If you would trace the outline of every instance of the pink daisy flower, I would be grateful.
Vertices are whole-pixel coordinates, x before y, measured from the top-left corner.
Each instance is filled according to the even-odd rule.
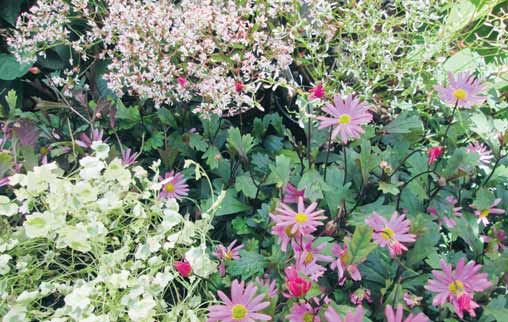
[[[265,295],[261,294],[256,296],[257,288],[253,283],[249,283],[245,287],[245,283],[234,280],[231,287],[231,298],[228,298],[222,291],[218,291],[218,295],[224,303],[224,305],[216,305],[209,307],[208,322],[222,321],[223,322],[242,322],[263,321],[267,321],[271,320],[271,317],[265,314],[257,313],[270,305],[268,301],[263,301]]]
[[[317,281],[324,273],[327,269],[317,263],[318,261],[323,262],[330,262],[333,260],[332,257],[321,254],[322,250],[326,248],[327,244],[323,243],[320,245],[314,248],[312,244],[312,239],[309,238],[306,242],[302,240],[303,245],[293,245],[293,247],[296,264],[295,265],[296,270],[310,276],[313,281]]]
[[[305,189],[299,190],[290,183],[287,183],[285,191],[283,198],[283,202],[287,204],[295,204],[298,202],[298,198],[301,197],[305,199],[304,195],[305,193]]]
[[[485,87],[480,80],[478,80],[471,74],[463,72],[457,74],[457,80],[451,71],[448,76],[449,80],[448,88],[438,85],[434,86],[434,88],[440,95],[441,100],[449,104],[453,105],[457,104],[458,107],[470,108],[474,105],[483,103],[487,97],[478,95],[480,93],[485,89]]]
[[[418,313],[415,317],[411,312],[403,321],[403,308],[402,304],[399,304],[396,311],[395,312],[391,305],[387,305],[385,308],[385,315],[387,322],[428,322],[429,318],[424,314],[422,313]]]
[[[189,192],[188,186],[185,182],[185,178],[181,172],[176,172],[172,171],[167,173],[166,172],[164,179],[161,178],[161,182],[163,185],[162,191],[160,193],[160,198],[169,198],[180,199],[188,195],[188,190]]]
[[[436,208],[432,208],[430,207],[426,209],[428,213],[437,218],[440,225],[444,222],[448,228],[452,228],[456,225],[456,221],[445,214],[446,215],[439,216],[439,215]],[[446,199],[451,207],[450,212],[456,217],[461,217],[462,215],[461,211],[463,207],[455,207],[456,203],[459,201],[452,196],[448,196]]]
[[[263,288],[266,289],[268,291],[268,295],[271,299],[272,298],[278,295],[278,291],[277,287],[276,280],[271,280],[267,277],[264,279],[257,277],[255,281],[256,281],[263,290]]]
[[[303,296],[309,291],[312,286],[312,282],[306,279],[299,276],[298,272],[295,268],[290,266],[285,269],[286,279],[286,286],[289,293],[283,293],[284,297],[289,298],[295,298]]]
[[[500,197],[499,199],[495,199],[493,203],[486,209],[478,209],[475,205],[470,206],[475,209],[474,214],[479,217],[477,221],[478,223],[482,222],[485,226],[489,224],[488,216],[491,214],[500,215],[500,214],[504,214],[506,212],[504,210],[499,208],[495,208],[501,201]]]
[[[310,304],[306,303],[294,303],[290,311],[290,314],[286,316],[287,322],[320,322],[320,318],[317,315],[319,308],[313,308]]]
[[[430,291],[438,293],[433,300],[433,305],[442,305],[446,302],[451,303],[455,308],[457,314],[462,320],[464,311],[468,312],[470,316],[475,317],[475,309],[480,306],[473,300],[474,292],[480,292],[488,288],[492,285],[487,279],[488,275],[485,273],[477,273],[481,270],[481,265],[477,265],[473,260],[465,265],[465,259],[461,258],[457,264],[455,271],[452,270],[452,265],[448,264],[443,260],[440,261],[442,271],[433,270],[434,279],[429,279],[424,288]]]
[[[403,299],[407,306],[411,308],[420,305],[421,301],[424,298],[420,297],[419,297],[413,294],[408,291],[406,291],[403,296]]]
[[[467,153],[478,153],[480,157],[479,158],[479,163],[483,165],[488,165],[494,157],[491,152],[486,145],[485,145],[481,143],[470,143],[466,149]]]
[[[371,292],[369,289],[363,288],[359,288],[350,294],[350,299],[351,303],[358,305],[362,305],[363,301],[367,301],[368,303],[372,303],[373,301],[370,296],[371,296]]]
[[[293,234],[291,232],[292,227],[290,226],[286,226],[288,227],[274,225],[272,228],[272,234],[278,236],[278,242],[281,246],[281,251],[286,252],[289,244],[293,239],[293,237],[297,237],[299,233]],[[271,217],[277,223],[278,218]]]
[[[366,104],[360,101],[356,96],[354,99],[352,93],[344,99],[339,95],[334,96],[334,105],[329,104],[329,105],[322,109],[332,117],[320,116],[316,119],[321,120],[319,128],[335,127],[332,133],[332,139],[334,139],[340,134],[343,143],[347,143],[349,138],[360,138],[360,135],[364,133],[364,129],[360,126],[368,123],[372,120],[372,116]]]
[[[344,248],[341,248],[340,244],[333,244],[332,249],[332,253],[338,258],[331,263],[330,268],[338,270],[338,275],[339,285],[341,286],[345,283],[346,279],[346,273],[355,281],[361,280],[361,275],[357,265],[355,264],[347,264],[347,259],[348,251],[347,246],[348,245],[344,244]]]
[[[377,213],[375,211],[373,215],[366,219],[366,223],[373,229],[373,238],[376,243],[382,247],[387,247],[389,250],[392,258],[403,253],[408,248],[402,243],[414,243],[416,240],[416,236],[409,233],[410,225],[410,221],[406,219],[404,214],[399,216],[397,212],[394,212],[390,220],[388,221]]]
[[[356,310],[356,312],[349,311],[346,315],[344,319],[334,310],[332,306],[329,306],[324,315],[327,322],[362,322],[363,320],[363,310],[362,306],[358,306]]]
[[[293,235],[298,234],[302,236],[308,235],[316,230],[317,226],[324,225],[320,220],[327,218],[321,215],[325,210],[314,210],[318,207],[315,201],[306,208],[302,197],[298,197],[298,208],[297,212],[293,210],[288,206],[281,202],[279,206],[276,210],[276,215],[270,214],[271,218],[276,222],[276,226],[284,227],[284,229],[289,228],[289,233]]]
[[[503,229],[496,230],[498,229],[496,227],[492,227],[492,234],[491,232],[492,237],[487,235],[484,235],[480,236],[481,241],[489,244],[489,250],[493,252],[498,252],[500,248],[502,251],[508,247],[503,243],[507,241],[507,237]]]
[[[325,91],[323,87],[323,85],[320,81],[320,83],[318,83],[316,87],[309,89],[309,91],[311,94],[311,98],[315,98],[320,99],[324,97],[325,95]]]
[[[217,248],[214,254],[220,261],[219,267],[219,271],[222,277],[223,276],[225,275],[225,261],[229,261],[234,259],[238,259],[240,258],[239,254],[239,250],[240,250],[244,247],[243,245],[239,245],[235,247],[237,240],[233,240],[228,247],[223,246],[222,244],[217,246]]]

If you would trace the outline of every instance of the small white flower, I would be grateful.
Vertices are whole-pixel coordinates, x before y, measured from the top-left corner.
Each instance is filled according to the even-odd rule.
[[[95,152],[95,154],[99,159],[103,160],[107,158],[109,154],[110,148],[108,144],[104,143],[101,141],[93,141],[91,147]]]
[[[49,232],[51,228],[50,224],[50,220],[47,214],[35,213],[31,215],[26,216],[26,220],[23,224],[25,231],[26,236],[30,238],[43,237],[47,237]]]
[[[136,322],[138,321],[141,322],[151,320],[154,313],[154,309],[156,305],[156,303],[153,298],[149,295],[145,295],[145,296],[141,301],[137,301],[129,307],[128,314],[129,318]]]
[[[101,172],[105,167],[104,162],[103,162],[98,159],[94,157],[88,156],[86,156],[80,160],[80,166],[81,164],[82,168],[80,171],[80,175],[83,179],[88,180],[97,178],[100,176]]]
[[[74,288],[72,292],[66,296],[65,296],[64,300],[66,305],[71,307],[72,308],[79,308],[83,310],[91,303],[89,297],[92,294],[93,288],[87,285],[83,285],[83,286],[75,288]]]
[[[4,254],[0,255],[0,275],[4,275],[8,273],[10,270],[10,266],[8,265],[9,261],[13,258],[9,255],[7,254]]]
[[[11,202],[9,198],[5,196],[0,196],[0,215],[10,217],[18,213],[18,209],[19,209],[17,205]]]

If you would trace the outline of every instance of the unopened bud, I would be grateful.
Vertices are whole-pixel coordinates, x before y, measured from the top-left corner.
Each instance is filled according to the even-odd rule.
[[[329,236],[332,236],[337,230],[337,225],[335,221],[336,220],[332,220],[328,222],[327,222],[325,226],[324,233],[325,234]]]
[[[30,68],[29,71],[32,74],[36,75],[40,74],[41,70],[40,72],[40,69],[37,67],[34,66]]]

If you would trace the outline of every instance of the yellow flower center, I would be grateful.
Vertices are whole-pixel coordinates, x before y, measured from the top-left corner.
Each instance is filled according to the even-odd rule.
[[[466,91],[462,89],[458,89],[454,91],[453,94],[454,97],[460,100],[466,99],[468,95]]]
[[[455,280],[451,284],[450,283],[448,288],[450,292],[454,295],[456,295],[460,294],[464,292],[464,287],[463,283],[459,280]]]
[[[391,229],[387,227],[382,230],[381,235],[384,239],[389,240],[393,239],[393,238],[395,235],[394,231]]]
[[[247,309],[244,305],[240,304],[235,304],[232,308],[231,312],[233,321],[234,320],[241,320],[247,316]]]
[[[305,312],[303,316],[303,321],[306,322],[313,322],[314,318],[313,314],[309,312]]]
[[[287,226],[285,230],[286,235],[291,238],[295,236],[295,234],[292,234],[291,231],[293,227],[293,225],[289,225],[291,226]]]
[[[338,117],[338,124],[343,125],[345,125],[350,124],[351,120],[351,116],[347,114],[343,114]]]
[[[303,223],[307,222],[308,218],[308,216],[304,213],[301,212],[297,213],[295,217],[295,221],[298,223]]]
[[[224,258],[227,260],[231,260],[233,256],[232,252],[231,251],[227,251],[224,255]]]
[[[344,254],[345,255],[342,255],[340,259],[341,259],[341,263],[344,265],[346,265],[348,261],[348,255],[346,251]]]
[[[313,259],[313,254],[310,252],[309,251],[306,257],[305,256],[304,262],[305,264],[309,264]]]
[[[165,190],[166,192],[170,193],[174,192],[175,188],[175,187],[172,183],[168,183],[167,185],[166,183]]]
[[[480,212],[480,217],[483,218],[487,217],[489,214],[489,209],[485,209]]]

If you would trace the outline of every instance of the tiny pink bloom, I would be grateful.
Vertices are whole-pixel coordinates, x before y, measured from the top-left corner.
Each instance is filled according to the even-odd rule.
[[[415,316],[411,313],[403,321],[403,308],[402,304],[399,304],[396,311],[395,312],[391,305],[387,305],[385,308],[385,315],[387,322],[428,322],[429,320],[427,316],[422,313],[420,313]]]
[[[473,75],[468,73],[462,72],[457,74],[457,80],[451,71],[448,76],[449,80],[448,88],[440,85],[433,86],[434,88],[440,95],[441,100],[451,105],[457,104],[458,107],[470,108],[474,105],[483,103],[487,97],[478,95],[485,89],[485,87],[480,80],[475,79]]]
[[[240,258],[239,254],[239,250],[243,248],[244,247],[243,245],[239,245],[235,247],[235,245],[237,241],[235,240],[227,247],[223,246],[222,244],[217,246],[216,252],[214,254],[220,261],[219,267],[219,271],[222,277],[223,276],[225,275],[225,261],[229,261],[234,259],[238,259]]]
[[[479,163],[484,166],[488,165],[494,157],[488,147],[481,143],[470,143],[466,149],[467,153],[478,153],[479,155]]]
[[[495,208],[501,201],[500,197],[492,203],[488,209],[478,209],[476,206],[472,205],[471,207],[476,209],[474,212],[475,215],[479,217],[477,221],[478,223],[482,222],[484,225],[488,225],[490,223],[488,219],[489,214],[501,215],[499,214],[504,214],[505,212],[504,210],[499,208]]]
[[[41,73],[39,72],[41,72],[39,68],[35,66],[34,66],[30,68],[29,67],[29,71],[30,73],[36,75]]]
[[[345,282],[347,277],[346,273],[355,281],[361,280],[361,275],[357,265],[355,264],[347,264],[347,259],[348,251],[347,246],[348,245],[344,244],[344,248],[341,248],[340,244],[333,244],[332,251],[333,255],[337,257],[331,264],[329,268],[338,270],[338,275],[339,285],[342,286]]]
[[[327,244],[323,243],[317,247],[313,247],[312,243],[312,239],[309,238],[306,242],[303,238],[300,242],[304,245],[298,245],[293,244],[293,248],[295,256],[295,267],[297,271],[301,272],[306,275],[310,276],[313,281],[317,281],[323,275],[326,270],[327,269],[316,262],[330,262],[333,260],[331,256],[322,255],[321,252],[326,248]]]
[[[180,199],[188,195],[188,186],[185,182],[185,178],[181,172],[174,173],[176,172],[172,171],[166,173],[164,179],[160,178],[163,185],[162,191],[160,193],[160,198],[169,198]]]
[[[492,228],[492,237],[485,235],[480,236],[481,241],[489,244],[489,250],[493,252],[498,252],[500,248],[502,251],[508,247],[504,244],[507,240],[507,236],[502,228],[498,230],[495,226],[493,227]]]
[[[344,319],[334,310],[332,306],[329,306],[324,315],[327,322],[362,322],[363,320],[363,310],[362,306],[358,306],[355,313],[351,312],[350,310],[346,315]]]
[[[446,214],[441,216],[438,213],[436,208],[430,207],[428,209],[427,207],[427,212],[438,219],[439,225],[440,223],[441,226],[443,221],[449,229],[453,228],[456,224],[456,221],[452,218]],[[451,214],[452,214],[456,217],[461,217],[462,215],[461,211],[463,207],[455,207],[458,201],[452,196],[448,196],[446,199],[448,202],[451,208],[450,209]]]
[[[419,297],[413,294],[408,291],[406,291],[403,296],[403,299],[407,306],[411,308],[420,305],[421,301],[424,298],[420,297]]]
[[[298,198],[301,197],[305,199],[304,195],[305,193],[305,189],[299,190],[290,183],[287,183],[285,191],[283,198],[283,202],[287,204],[295,204],[298,202]]]
[[[349,138],[360,138],[360,135],[366,131],[360,126],[369,123],[372,119],[372,115],[369,111],[369,109],[365,103],[360,102],[359,98],[353,98],[352,93],[344,99],[339,95],[334,96],[334,105],[328,104],[323,110],[332,117],[320,116],[316,118],[321,121],[319,128],[335,127],[332,133],[332,139],[334,139],[340,134],[343,143],[347,143]]]
[[[236,81],[235,84],[235,91],[238,93],[242,92],[244,89],[244,84],[240,81]]]
[[[362,305],[363,301],[367,301],[368,303],[372,303],[373,301],[370,296],[371,296],[371,292],[369,289],[363,288],[359,288],[350,294],[350,299],[351,303],[358,305]]]
[[[410,221],[406,219],[404,214],[399,216],[397,212],[394,212],[390,220],[388,221],[377,213],[375,211],[373,215],[366,219],[366,223],[373,229],[373,239],[382,247],[387,247],[389,250],[392,258],[403,253],[407,248],[404,244],[416,242],[416,236],[409,233],[410,225]]]
[[[188,81],[187,80],[186,78],[182,77],[178,77],[177,80],[178,84],[182,87],[185,87],[186,86]]]
[[[428,150],[428,164],[430,165],[434,163],[443,153],[444,151],[444,147],[438,146],[437,147],[433,147]]]
[[[327,218],[321,215],[325,210],[314,210],[318,207],[315,201],[306,208],[302,197],[298,197],[298,210],[295,211],[285,204],[281,202],[279,206],[276,210],[276,214],[270,214],[271,218],[276,222],[275,226],[284,227],[284,229],[289,229],[289,233],[293,235],[297,233],[302,236],[308,235],[315,231],[317,227],[324,224],[320,220]]]
[[[126,166],[129,166],[135,163],[139,155],[139,153],[135,152],[136,153],[132,153],[132,151],[129,147],[126,151],[125,149],[124,152],[122,154],[122,164]]]
[[[192,271],[191,265],[188,262],[184,261],[175,261],[174,264],[175,269],[178,271],[181,276],[186,278],[189,277]]]
[[[257,289],[253,283],[249,283],[245,287],[245,283],[234,280],[231,287],[231,298],[228,298],[222,291],[218,291],[218,295],[224,303],[224,305],[216,305],[209,307],[208,322],[236,322],[268,321],[272,318],[265,314],[257,313],[270,305],[270,302],[264,301],[264,294],[256,295]]]
[[[0,181],[0,187],[9,185],[9,177],[3,177],[5,178],[1,178]]]
[[[452,266],[441,259],[440,263],[442,271],[432,270],[434,279],[429,279],[424,288],[430,291],[438,293],[433,300],[433,305],[442,305],[446,302],[451,303],[455,308],[457,314],[462,320],[464,311],[468,312],[470,316],[475,317],[475,309],[480,306],[473,300],[474,292],[480,292],[488,288],[493,284],[487,280],[488,275],[485,273],[478,273],[482,266],[477,264],[473,261],[465,264],[465,259],[461,258],[457,264],[455,271],[452,270]]]
[[[265,288],[268,292],[268,296],[271,298],[272,298],[278,295],[278,291],[277,287],[276,280],[271,280],[267,277],[264,279],[257,277],[255,281],[258,283],[261,288]]]
[[[295,268],[290,266],[285,269],[286,279],[286,285],[288,292],[283,294],[285,298],[295,298],[303,296],[309,291],[312,286],[312,282],[306,279],[299,276],[298,272]]]
[[[81,133],[79,137],[79,140],[75,140],[76,144],[77,144],[82,147],[86,148],[90,148],[92,145],[92,143],[97,141],[106,142],[110,139],[108,138],[103,139],[103,130],[95,129],[93,129],[90,137],[85,133]]]
[[[315,98],[320,99],[324,97],[325,95],[325,91],[323,87],[323,85],[320,81],[320,83],[318,83],[316,87],[309,89],[309,91],[311,94],[311,98]]]
[[[310,304],[306,303],[294,303],[290,311],[290,314],[286,316],[287,322],[320,322],[320,318],[317,315],[319,308],[313,308]]]

